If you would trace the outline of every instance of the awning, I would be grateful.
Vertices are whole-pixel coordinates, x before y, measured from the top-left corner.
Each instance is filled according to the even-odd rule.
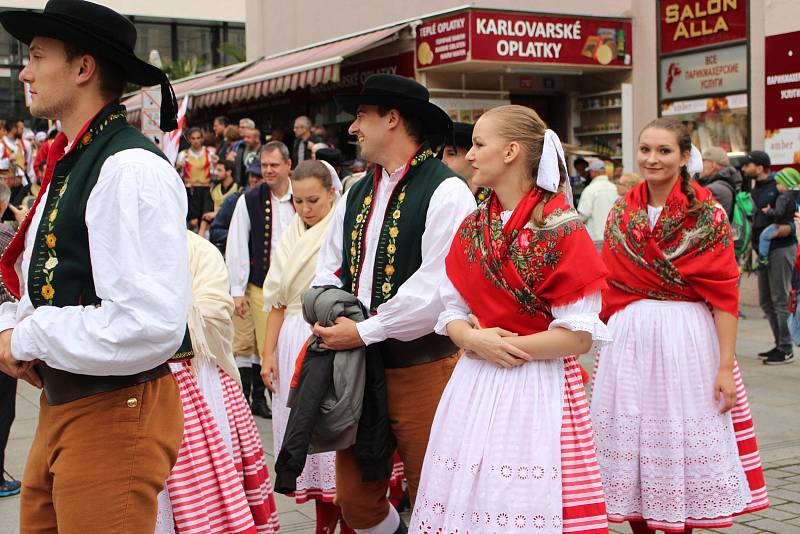
[[[340,81],[340,66],[343,60],[352,55],[381,44],[384,40],[393,36],[409,25],[404,23],[299,50],[261,59],[253,64],[209,85],[191,91],[195,97],[191,107],[207,107],[248,100],[301,88]]]
[[[220,83],[227,76],[249,66],[251,63],[242,62],[180,79],[173,82],[173,88],[179,102],[186,95],[190,95],[190,101],[189,106],[192,106],[191,99],[194,92],[203,88]],[[129,122],[134,123],[138,121],[141,112],[142,100],[141,89],[124,99],[121,104],[125,105],[128,111],[128,118]],[[159,91],[158,86],[153,86],[154,90]]]

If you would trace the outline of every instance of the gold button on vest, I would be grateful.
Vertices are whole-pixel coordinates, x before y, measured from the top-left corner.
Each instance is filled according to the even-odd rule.
[[[135,398],[129,398],[126,402],[127,407],[131,408],[135,408],[138,404],[138,400]]]

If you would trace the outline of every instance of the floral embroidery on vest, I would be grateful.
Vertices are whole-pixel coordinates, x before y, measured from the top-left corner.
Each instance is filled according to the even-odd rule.
[[[54,202],[52,210],[47,218],[47,228],[45,236],[45,241],[47,252],[47,259],[43,266],[44,279],[45,283],[40,290],[42,296],[49,306],[52,302],[55,293],[55,290],[52,284],[53,280],[53,271],[58,264],[58,254],[56,249],[57,237],[54,228],[56,220],[58,216],[58,206],[64,193],[66,192],[69,181],[69,175],[67,175],[64,180],[63,184],[60,188]]]
[[[393,286],[392,280],[395,270],[394,264],[397,251],[397,238],[399,235],[399,230],[398,226],[401,213],[401,208],[406,196],[406,191],[407,184],[404,184],[397,198],[397,204],[389,222],[389,237],[386,250],[387,255],[386,264],[384,268],[385,280],[381,288],[384,299],[389,300]]]

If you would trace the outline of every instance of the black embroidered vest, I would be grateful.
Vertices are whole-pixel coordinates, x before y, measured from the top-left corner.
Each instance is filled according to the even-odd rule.
[[[272,223],[273,216],[272,212],[271,191],[266,182],[245,192],[244,197],[247,210],[250,220],[250,231],[248,245],[250,264],[248,283],[262,287],[269,268],[271,255]]]
[[[422,236],[425,230],[427,209],[433,193],[444,180],[454,176],[454,172],[432,155],[431,149],[424,145],[410,161],[407,170],[391,194],[383,221],[371,220],[373,198],[382,169],[378,168],[354,184],[348,193],[343,228],[343,261],[339,275],[345,290],[357,295],[359,275],[365,261],[374,261],[371,312],[375,312],[378,306],[393,297],[399,288],[422,264]],[[381,229],[375,258],[364,258],[367,225],[380,224]]]
[[[27,280],[30,298],[33,306],[99,306],[102,302],[96,294],[89,246],[88,231],[85,220],[86,207],[90,194],[97,182],[102,166],[108,158],[122,150],[140,148],[166,159],[162,152],[138,130],[127,123],[125,107],[114,102],[102,110],[78,139],[74,148],[55,164],[47,195],[36,208],[43,213],[38,228],[29,228],[36,233]],[[184,359],[192,356],[187,327],[185,338],[175,358]]]

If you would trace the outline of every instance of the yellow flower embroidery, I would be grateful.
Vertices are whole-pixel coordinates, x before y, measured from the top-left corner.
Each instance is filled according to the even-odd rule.
[[[351,234],[351,239],[355,240],[356,239],[358,235],[357,231],[353,230]]]
[[[49,222],[53,223],[56,219],[58,214],[58,209],[56,208],[50,213],[49,218]]]
[[[359,223],[360,223],[364,220],[364,216],[362,214],[358,214],[356,218],[356,222]]]
[[[350,250],[351,256],[355,256],[356,254],[356,249],[353,245]]]
[[[399,202],[403,202],[405,198],[406,194],[405,191],[402,191],[398,196],[398,200]]]
[[[383,293],[387,293],[387,294],[391,291],[392,287],[391,283],[387,282],[386,282],[382,285],[382,289]]]
[[[390,227],[389,233],[390,237],[395,238],[398,236],[399,232],[399,231],[398,227],[392,227],[391,229]]]
[[[51,270],[57,266],[58,264],[58,259],[54,256],[48,259],[44,266],[45,270]]]
[[[389,244],[387,247],[387,252],[392,255],[396,253],[396,246],[393,244]]]
[[[372,199],[372,197],[370,196],[366,196],[363,202],[365,206],[367,206],[371,205]]]
[[[92,139],[92,135],[91,132],[87,132],[82,138],[81,143],[84,145],[86,145],[90,143]]]
[[[51,233],[47,234],[45,238],[47,247],[51,249],[55,247],[56,245],[56,238],[55,234]]]
[[[395,270],[394,266],[390,264],[386,266],[384,270],[387,276],[391,276],[394,274]]]
[[[47,284],[42,287],[41,292],[41,294],[45,300],[50,300],[53,298],[55,292],[53,286],[49,284]]]
[[[392,215],[393,219],[397,219],[400,217],[401,213],[399,209],[396,209],[393,213]]]
[[[351,276],[355,274],[355,268],[352,264],[350,267],[350,270]]]

